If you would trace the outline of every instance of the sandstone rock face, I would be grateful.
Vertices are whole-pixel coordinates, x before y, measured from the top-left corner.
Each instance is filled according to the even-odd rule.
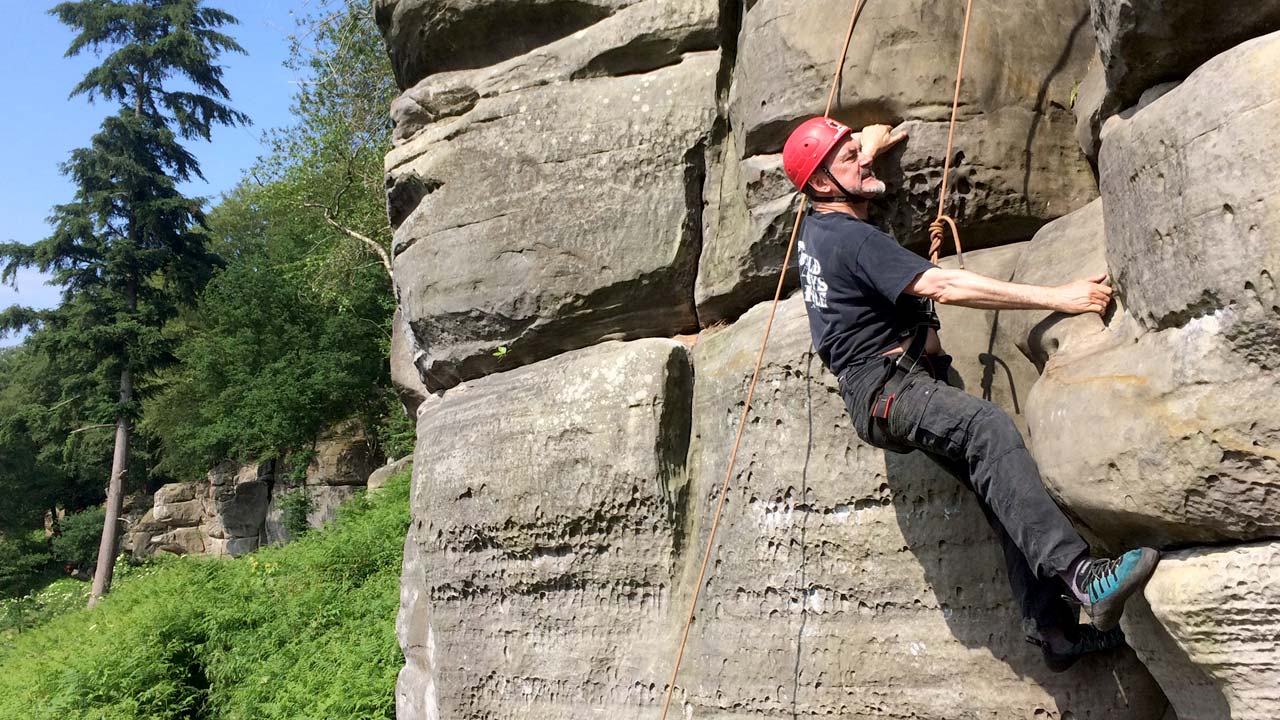
[[[1280,29],[1280,0],[1262,0],[1217,4],[1186,0],[1091,0],[1092,20],[1108,83],[1122,106],[1131,103],[1147,88],[1158,83],[1184,77],[1205,61],[1249,39]]]
[[[1275,612],[1280,603],[1280,543],[1274,541],[1217,549],[1197,549],[1166,555],[1144,593],[1150,605],[1128,612],[1124,627],[1137,653],[1159,681],[1177,709],[1179,718],[1253,720],[1269,720],[1280,716],[1280,665],[1276,658],[1276,639],[1280,634],[1280,619]]]
[[[419,420],[412,500],[416,512],[406,541],[401,608],[397,629],[407,661],[396,688],[399,717],[472,717],[507,714],[517,702],[527,716],[552,719],[618,715],[652,702],[653,691],[644,689],[662,672],[655,661],[668,647],[671,631],[667,618],[674,564],[685,544],[685,461],[693,380],[688,351],[681,343],[657,339],[597,346],[467,384],[430,403]]]
[[[1107,273],[1106,242],[1102,201],[1098,200],[1075,212],[1045,226],[1023,250],[1011,279],[1016,283],[1046,286],[1059,285],[1073,280]],[[1016,310],[1004,312],[1007,331],[1025,357],[1033,362],[1042,372],[1051,356],[1060,351],[1070,350],[1073,343],[1095,341],[1105,329],[1104,319],[1094,313],[1072,316],[1045,310]]]
[[[1038,0],[974,10],[949,207],[965,231],[965,267],[991,277],[1047,286],[1108,272],[1118,300],[1104,316],[941,307],[943,345],[955,358],[955,382],[1007,409],[1025,433],[1051,490],[1099,552],[1146,544],[1173,551],[1124,621],[1134,652],[1089,658],[1064,675],[1050,674],[1023,635],[995,536],[966,488],[922,455],[886,456],[856,439],[831,377],[811,353],[802,302],[785,300],[777,317],[676,695],[678,717],[1155,718],[1276,718],[1275,538],[1280,536],[1279,300],[1272,282],[1280,256],[1280,177],[1275,169],[1280,36],[1266,33],[1271,0],[1245,11],[1172,0]],[[375,0],[403,94],[391,107],[396,145],[387,158],[388,217],[396,229],[395,278],[420,380],[411,527],[406,543],[397,631],[407,660],[396,689],[400,720],[459,717],[656,717],[723,474],[790,231],[795,201],[777,154],[790,127],[821,110],[852,0],[753,0]],[[848,123],[907,122],[911,138],[881,162],[891,193],[873,208],[876,219],[917,252],[936,210],[963,3],[868,3],[852,46],[835,115]],[[488,45],[476,40],[496,17],[510,18],[510,37]]]
[[[1134,314],[1143,327],[1152,330],[1182,326],[1192,319],[1231,309],[1227,321],[1238,324],[1236,350],[1264,368],[1275,368],[1274,344],[1250,340],[1273,333],[1278,321],[1273,277],[1280,269],[1280,243],[1275,240],[1280,224],[1280,169],[1273,160],[1280,131],[1280,115],[1272,107],[1280,98],[1280,32],[1251,41],[1206,63],[1181,85],[1159,98],[1109,135],[1099,158],[1109,237],[1108,255]]]
[[[947,211],[957,219],[971,249],[1028,239],[1043,222],[1070,212],[1097,197],[1089,162],[1080,156],[1073,134],[1070,100],[1074,81],[1084,74],[1094,49],[1086,1],[1022,3],[996,12],[975,9]],[[772,294],[791,228],[793,191],[781,174],[778,153],[789,130],[805,118],[822,112],[852,2],[760,0],[747,8],[738,37],[728,114],[732,132],[719,151],[707,185],[706,234],[696,294],[702,324],[733,317]],[[905,3],[867,4],[853,40],[834,116],[857,127],[874,122],[907,122],[911,138],[882,162],[878,173],[889,182],[890,192],[876,212],[889,230],[911,249],[927,247],[927,226],[936,214],[964,6],[911,0]],[[1047,42],[1010,42],[1011,38],[1053,39]]]
[[[395,232],[396,274],[403,310],[423,355],[418,364],[428,390],[436,391],[495,370],[513,367],[605,339],[668,335],[698,328],[691,291],[699,247],[704,143],[713,112],[718,53],[692,53],[674,65],[647,73],[583,80],[514,91],[483,99],[464,115],[435,124],[393,153],[393,171],[431,178],[436,187]],[[499,347],[510,349],[502,358],[494,357]],[[402,159],[411,167],[394,169]]]
[[[396,79],[401,88],[409,87],[428,74],[448,70],[479,67],[525,53],[599,21],[640,0],[373,0],[375,18],[386,39]]]
[[[393,320],[390,352],[391,378],[403,406],[410,417],[416,417],[417,409],[426,397],[428,392],[418,373],[416,362],[419,353],[412,340],[408,326],[404,321],[402,312],[397,308]]]
[[[356,423],[345,423],[322,433],[315,443],[315,453],[307,469],[305,483],[310,486],[342,486],[365,485],[370,475],[382,464],[370,446],[369,441]]]
[[[241,464],[227,461],[210,470],[204,482],[164,484],[154,495],[152,507],[143,513],[141,508],[133,509],[122,547],[138,560],[158,552],[236,557],[257,550],[261,545],[289,541],[279,503],[280,495],[293,489],[275,462]],[[340,505],[361,491],[378,465],[365,437],[349,424],[327,430],[316,442],[316,453],[304,479],[303,490],[309,494],[311,508],[307,517],[309,526],[319,528],[331,521]]]
[[[803,304],[797,296],[783,304],[775,324],[731,490],[682,685],[694,717],[745,717],[772,712],[808,717],[826,716],[947,718],[968,717],[1162,717],[1165,702],[1132,655],[1086,664],[1068,676],[1048,674],[1034,648],[1023,641],[1020,615],[1007,584],[1000,547],[970,491],[920,453],[889,457],[857,440],[832,377],[811,354]],[[725,331],[705,336],[696,347],[690,494],[697,548],[705,539],[768,310],[761,305]],[[982,312],[960,310],[944,320],[944,345],[957,356],[966,386],[981,388],[978,352],[991,318]],[[677,588],[688,589],[698,568],[689,563]],[[1012,271],[1011,257],[989,262]]]
[[[1272,189],[1280,184],[1280,175],[1267,161],[1280,125],[1275,113],[1249,111],[1280,96],[1280,33],[1251,41],[1206,64],[1183,83],[1107,134],[1101,157],[1107,264],[1122,291],[1122,303],[1105,330],[1095,315],[1055,323],[1037,319],[1038,331],[1026,336],[1031,356],[1041,362],[1060,344],[1061,353],[1048,357],[1045,374],[1032,393],[1029,416],[1042,471],[1061,499],[1099,535],[1117,544],[1211,542],[1272,537],[1280,527],[1278,466],[1274,448],[1280,435],[1275,372],[1280,321],[1272,277],[1280,260],[1280,207]],[[1077,277],[1100,270],[1097,240],[1101,235],[1097,208],[1088,208],[1045,229],[1031,245],[1020,281],[1045,282],[1061,268],[1073,268]]]

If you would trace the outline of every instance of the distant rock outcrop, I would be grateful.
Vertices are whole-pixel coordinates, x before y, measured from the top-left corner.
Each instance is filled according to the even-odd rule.
[[[122,547],[137,559],[160,553],[183,555],[196,554],[234,557],[249,553],[268,543],[288,541],[280,501],[281,496],[289,492],[306,492],[309,509],[306,520],[311,527],[321,527],[332,519],[338,506],[364,488],[380,464],[374,457],[366,438],[354,425],[348,424],[327,431],[317,439],[313,456],[300,486],[290,479],[275,461],[244,464],[227,461],[210,470],[204,481],[165,484],[152,496],[150,509],[132,508]]]
[[[832,378],[813,354],[800,298],[780,304],[671,717],[857,717],[1207,720],[1280,717],[1276,538],[1280,536],[1280,305],[1273,279],[1279,268],[1280,11],[1272,0],[1234,9],[1185,0],[1036,0],[975,7],[948,209],[963,226],[967,268],[992,277],[1045,285],[1108,272],[1118,303],[1105,317],[941,307],[943,344],[956,359],[953,382],[1004,407],[1024,431],[1051,490],[1099,549],[1153,543],[1170,554],[1124,621],[1132,649],[1087,659],[1065,674],[1050,674],[1020,628],[996,539],[971,493],[924,455],[886,456],[855,437]],[[399,719],[656,717],[788,240],[796,202],[777,155],[789,129],[821,109],[853,0],[373,0],[400,87],[386,181],[403,327],[398,381],[419,422],[398,631],[407,661],[396,688]],[[833,115],[852,124],[908,122],[912,136],[882,163],[891,190],[876,217],[909,248],[922,251],[938,199],[963,3],[867,3]]]

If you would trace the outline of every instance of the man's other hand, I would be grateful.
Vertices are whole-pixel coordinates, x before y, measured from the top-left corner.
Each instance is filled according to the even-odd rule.
[[[1077,314],[1093,312],[1103,315],[1111,302],[1113,289],[1104,283],[1107,278],[1106,273],[1075,281],[1054,288],[1057,296],[1054,310],[1069,314]]]

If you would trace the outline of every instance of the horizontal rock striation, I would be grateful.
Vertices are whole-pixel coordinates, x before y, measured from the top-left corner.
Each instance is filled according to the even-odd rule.
[[[547,719],[617,716],[652,703],[663,669],[658,661],[673,640],[671,597],[674,565],[686,546],[686,464],[693,376],[688,351],[681,343],[659,339],[600,345],[476,381],[429,402],[419,421],[412,494],[416,511],[406,540],[401,609],[397,627],[407,662],[396,687],[399,717],[491,717],[513,712]]]
[[[395,273],[403,310],[420,352],[418,364],[428,391],[439,391],[466,380],[609,339],[625,339],[692,331],[699,327],[691,291],[701,242],[701,197],[707,129],[713,116],[718,54],[704,51],[652,72],[532,87],[484,99],[462,116],[431,126],[393,153],[392,172],[431,178],[435,188],[400,225],[395,235]],[[501,346],[509,350],[501,360],[493,354]]]
[[[1169,556],[1124,620],[1132,647],[1051,675],[1023,636],[995,537],[965,486],[922,455],[886,456],[855,438],[833,379],[813,356],[800,298],[780,304],[675,698],[674,717],[1117,718],[1277,718],[1273,543],[1280,534],[1279,304],[1273,280],[1280,258],[1277,156],[1280,41],[1269,0],[1247,10],[1171,0],[1037,0],[975,9],[947,205],[964,230],[967,270],[1039,286],[1109,274],[1117,301],[1104,315],[940,307],[942,341],[955,360],[952,382],[1005,408],[1024,431],[1050,489],[1099,552],[1153,544]],[[399,718],[656,718],[750,378],[798,201],[781,169],[780,145],[795,124],[821,111],[852,0],[373,0],[403,94],[392,104],[395,146],[386,158],[387,199],[403,333],[397,345],[397,386],[418,415],[413,506],[396,627],[407,659],[396,689]],[[891,189],[872,217],[918,253],[937,209],[963,3],[868,3],[853,43],[833,115],[851,124],[905,123],[911,136],[877,167]],[[797,286],[792,272],[781,277],[784,297]],[[501,21],[507,36],[486,44]]]

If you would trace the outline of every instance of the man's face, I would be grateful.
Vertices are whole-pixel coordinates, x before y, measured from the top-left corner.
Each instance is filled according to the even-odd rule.
[[[851,192],[866,198],[880,197],[888,189],[883,181],[875,177],[872,167],[872,158],[862,151],[860,133],[853,133],[841,142],[827,157],[824,165],[842,186]],[[813,184],[824,196],[839,193],[820,168],[813,176]]]

